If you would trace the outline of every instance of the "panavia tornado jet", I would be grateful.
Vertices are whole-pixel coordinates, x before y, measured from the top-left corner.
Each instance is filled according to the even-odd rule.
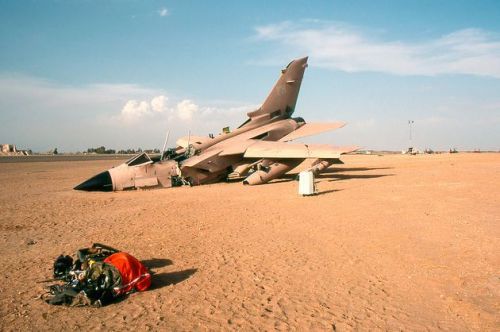
[[[307,56],[293,61],[281,71],[281,75],[262,105],[259,109],[248,113],[246,121],[233,131],[225,130],[218,136],[203,137],[190,135],[176,140],[177,147],[166,150],[158,158],[152,158],[145,153],[140,154],[120,165],[103,172],[78,185],[73,189],[91,191],[115,191],[142,188],[179,186],[184,184],[197,185],[212,183],[224,180],[243,180],[243,184],[250,185],[264,184],[283,175],[307,159],[314,159],[309,170],[318,173],[335,163],[341,163],[339,155],[356,150],[358,147],[338,147],[330,145],[294,143],[293,141],[300,138],[336,129],[345,126],[344,122],[318,123],[306,123],[303,118],[293,116],[304,72],[307,66]]]

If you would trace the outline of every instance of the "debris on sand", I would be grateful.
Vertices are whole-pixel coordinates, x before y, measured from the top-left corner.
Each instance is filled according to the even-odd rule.
[[[54,278],[45,282],[56,281],[64,282],[48,286],[48,292],[42,297],[47,303],[55,305],[82,306],[92,306],[99,307],[111,303],[116,299],[133,291],[145,291],[151,286],[151,276],[146,267],[134,257],[127,253],[95,242],[90,248],[81,249],[77,251],[75,261],[71,256],[60,255],[54,263]]]

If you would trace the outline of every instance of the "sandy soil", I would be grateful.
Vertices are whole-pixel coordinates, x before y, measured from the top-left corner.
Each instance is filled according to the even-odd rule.
[[[500,330],[500,154],[443,154],[415,156],[345,156],[343,165],[317,178],[320,195],[302,198],[297,195],[298,183],[289,179],[262,186],[245,187],[239,183],[226,183],[197,187],[114,193],[86,193],[70,190],[73,186],[118,161],[88,161],[0,164],[0,263],[3,272],[0,287],[0,329],[5,331],[82,329],[87,330],[273,330],[401,330]],[[38,296],[43,292],[43,285],[36,282],[50,277],[53,260],[61,253],[72,254],[79,248],[88,246],[93,242],[102,242],[129,252],[145,262],[154,272],[152,290],[133,294],[123,301],[100,309],[47,306]]]

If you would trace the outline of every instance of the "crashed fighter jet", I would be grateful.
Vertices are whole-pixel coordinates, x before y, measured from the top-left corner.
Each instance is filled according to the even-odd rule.
[[[225,130],[221,135],[208,137],[188,136],[177,140],[177,147],[164,151],[160,157],[154,159],[143,153],[114,168],[103,172],[78,185],[73,189],[91,191],[113,191],[152,187],[171,187],[185,184],[196,185],[211,183],[223,180],[231,180],[242,179],[244,184],[251,185],[264,184],[283,175],[306,159],[314,159],[310,170],[318,173],[335,163],[342,163],[339,158],[341,154],[353,151],[358,147],[337,147],[329,145],[315,144],[289,143],[296,139],[343,127],[345,123],[341,122],[325,123],[307,123],[300,117],[292,118],[304,72],[307,66],[307,57],[292,61],[281,73],[281,76],[260,108],[247,114],[249,119],[232,132]]]

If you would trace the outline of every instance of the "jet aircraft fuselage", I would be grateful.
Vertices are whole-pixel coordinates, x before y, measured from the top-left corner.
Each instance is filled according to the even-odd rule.
[[[317,172],[321,171],[333,163],[340,163],[340,154],[353,151],[358,147],[338,147],[327,145],[288,143],[295,139],[339,128],[346,124],[342,122],[322,123],[307,123],[300,117],[292,118],[304,72],[307,66],[307,57],[293,61],[285,68],[268,96],[260,108],[247,114],[249,119],[232,132],[227,131],[215,136],[203,137],[190,135],[177,140],[177,146],[164,152],[159,159],[153,159],[144,153],[134,157],[123,164],[97,175],[77,186],[76,190],[100,190],[107,191],[132,189],[150,187],[170,187],[184,184],[197,185],[230,179],[244,179],[243,183],[251,185],[265,183],[282,175],[298,165],[305,159],[315,159],[311,170]]]

